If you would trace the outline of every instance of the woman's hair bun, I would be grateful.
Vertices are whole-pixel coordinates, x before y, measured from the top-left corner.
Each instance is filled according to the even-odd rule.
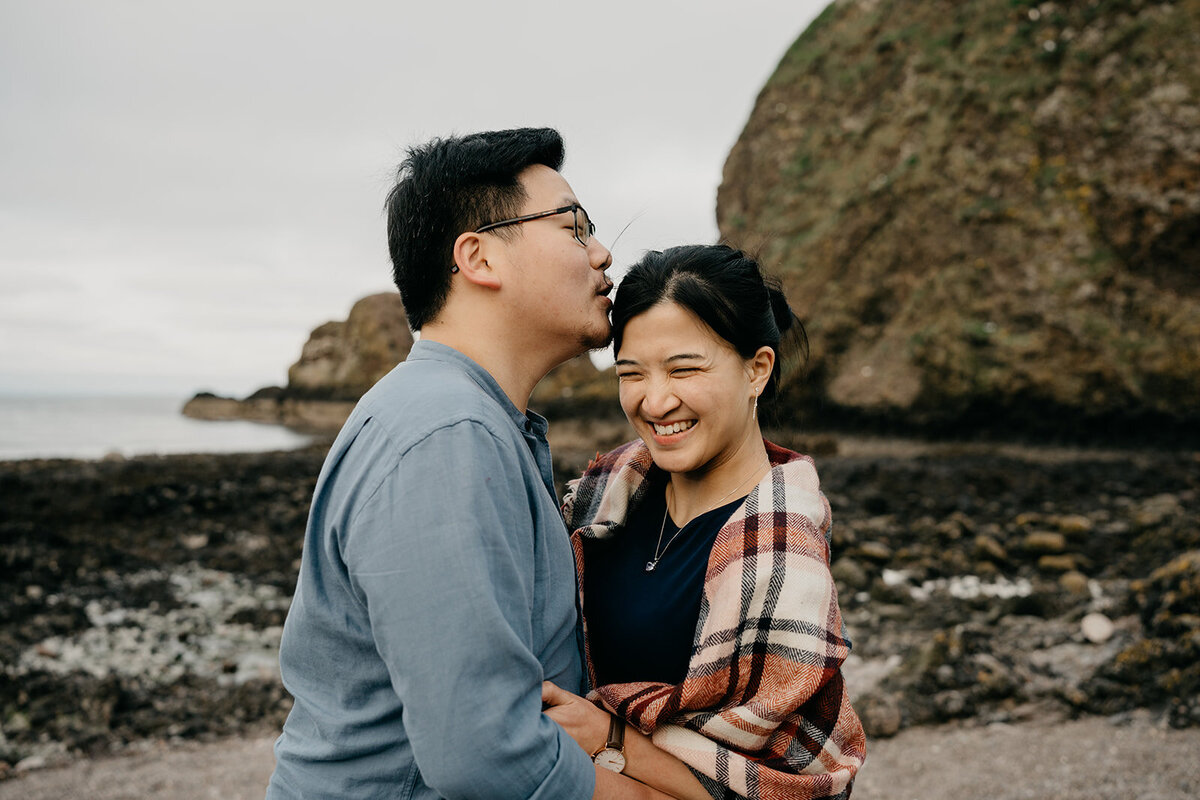
[[[789,331],[795,322],[796,318],[788,303],[787,299],[777,282],[768,278],[765,282],[775,323],[780,333],[781,337]]]

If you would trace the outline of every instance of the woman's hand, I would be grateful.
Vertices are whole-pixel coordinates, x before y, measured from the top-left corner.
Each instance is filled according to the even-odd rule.
[[[611,718],[609,713],[597,707],[585,699],[563,689],[551,682],[545,681],[542,688],[542,697],[544,708],[544,713],[564,728],[583,750],[590,755],[601,749],[606,744]]]

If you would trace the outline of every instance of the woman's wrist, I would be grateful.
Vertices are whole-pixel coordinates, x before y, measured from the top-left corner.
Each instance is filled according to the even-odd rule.
[[[592,760],[596,765],[617,773],[624,772],[626,765],[626,759],[624,749],[625,721],[622,717],[611,715],[604,744],[592,753]]]
[[[698,781],[689,767],[677,758],[658,748],[649,736],[630,724],[626,731],[624,744],[625,768],[623,774],[677,798],[704,800],[711,800],[711,796]]]

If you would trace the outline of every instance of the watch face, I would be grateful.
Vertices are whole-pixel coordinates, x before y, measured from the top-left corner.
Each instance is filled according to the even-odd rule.
[[[619,773],[623,771],[626,765],[626,759],[622,752],[611,748],[605,748],[595,755],[593,760],[596,765],[608,770]]]

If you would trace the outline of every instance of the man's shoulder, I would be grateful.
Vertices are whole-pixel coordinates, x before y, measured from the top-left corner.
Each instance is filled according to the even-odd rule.
[[[440,430],[464,423],[474,423],[496,436],[506,438],[517,430],[501,405],[493,398],[468,374],[454,365],[434,360],[415,360],[402,363],[386,375],[362,397],[354,413],[362,423],[367,421],[390,437],[401,449],[426,438]]]
[[[452,365],[429,360],[416,360],[400,363],[362,396],[329,451],[322,470],[318,491],[342,491],[334,487],[377,487],[398,469],[425,470],[436,463],[449,463],[481,447],[486,442],[499,443],[499,450],[519,455],[520,432],[501,406],[468,374]]]

